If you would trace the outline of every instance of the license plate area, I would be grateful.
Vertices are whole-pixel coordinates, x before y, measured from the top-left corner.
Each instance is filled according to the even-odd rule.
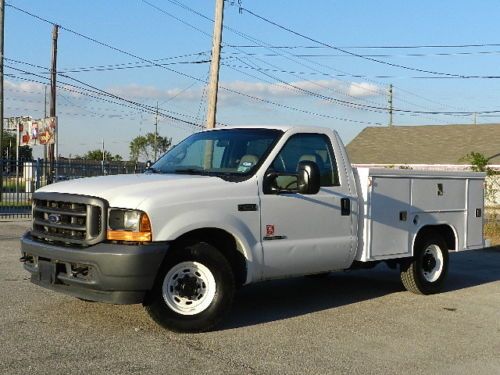
[[[56,281],[56,264],[48,260],[38,259],[38,272],[31,275],[38,281],[42,283],[49,284],[54,284]]]

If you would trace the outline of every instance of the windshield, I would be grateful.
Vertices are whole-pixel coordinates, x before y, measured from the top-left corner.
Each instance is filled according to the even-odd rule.
[[[151,168],[151,173],[167,173],[213,175],[223,177],[242,177],[252,175],[282,134],[282,131],[269,129],[231,129],[202,132],[191,135],[162,156]]]

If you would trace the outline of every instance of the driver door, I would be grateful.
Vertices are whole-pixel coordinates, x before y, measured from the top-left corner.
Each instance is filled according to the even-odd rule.
[[[318,273],[347,267],[348,257],[352,244],[352,229],[350,213],[346,214],[345,210],[341,210],[341,199],[349,199],[349,191],[346,183],[340,183],[334,151],[329,137],[323,134],[305,133],[292,135],[277,156],[268,171],[288,174],[290,175],[277,177],[276,184],[282,189],[296,189],[296,179],[292,176],[297,170],[297,164],[304,160],[314,161],[319,167],[321,174],[321,188],[317,194],[305,195],[291,192],[283,193],[261,193],[261,226],[264,261],[263,278],[267,279],[294,275]]]

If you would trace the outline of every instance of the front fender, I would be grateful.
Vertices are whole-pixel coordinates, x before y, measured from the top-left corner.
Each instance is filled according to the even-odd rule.
[[[155,223],[153,217],[154,237],[154,241],[173,241],[185,234],[198,229],[214,228],[226,231],[234,237],[239,251],[243,254],[247,262],[248,277],[252,278],[261,267],[263,260],[263,254],[260,239],[260,218],[258,212],[251,212],[238,216],[206,209],[200,209],[196,210],[190,210],[176,215],[161,223]]]

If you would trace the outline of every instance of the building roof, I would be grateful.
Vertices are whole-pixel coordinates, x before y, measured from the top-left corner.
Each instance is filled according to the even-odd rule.
[[[352,140],[347,146],[347,150],[351,163],[364,164],[469,164],[461,159],[467,154],[473,151],[481,153],[490,159],[489,164],[500,164],[500,124],[485,124],[483,125],[435,125],[413,126],[367,127]]]

